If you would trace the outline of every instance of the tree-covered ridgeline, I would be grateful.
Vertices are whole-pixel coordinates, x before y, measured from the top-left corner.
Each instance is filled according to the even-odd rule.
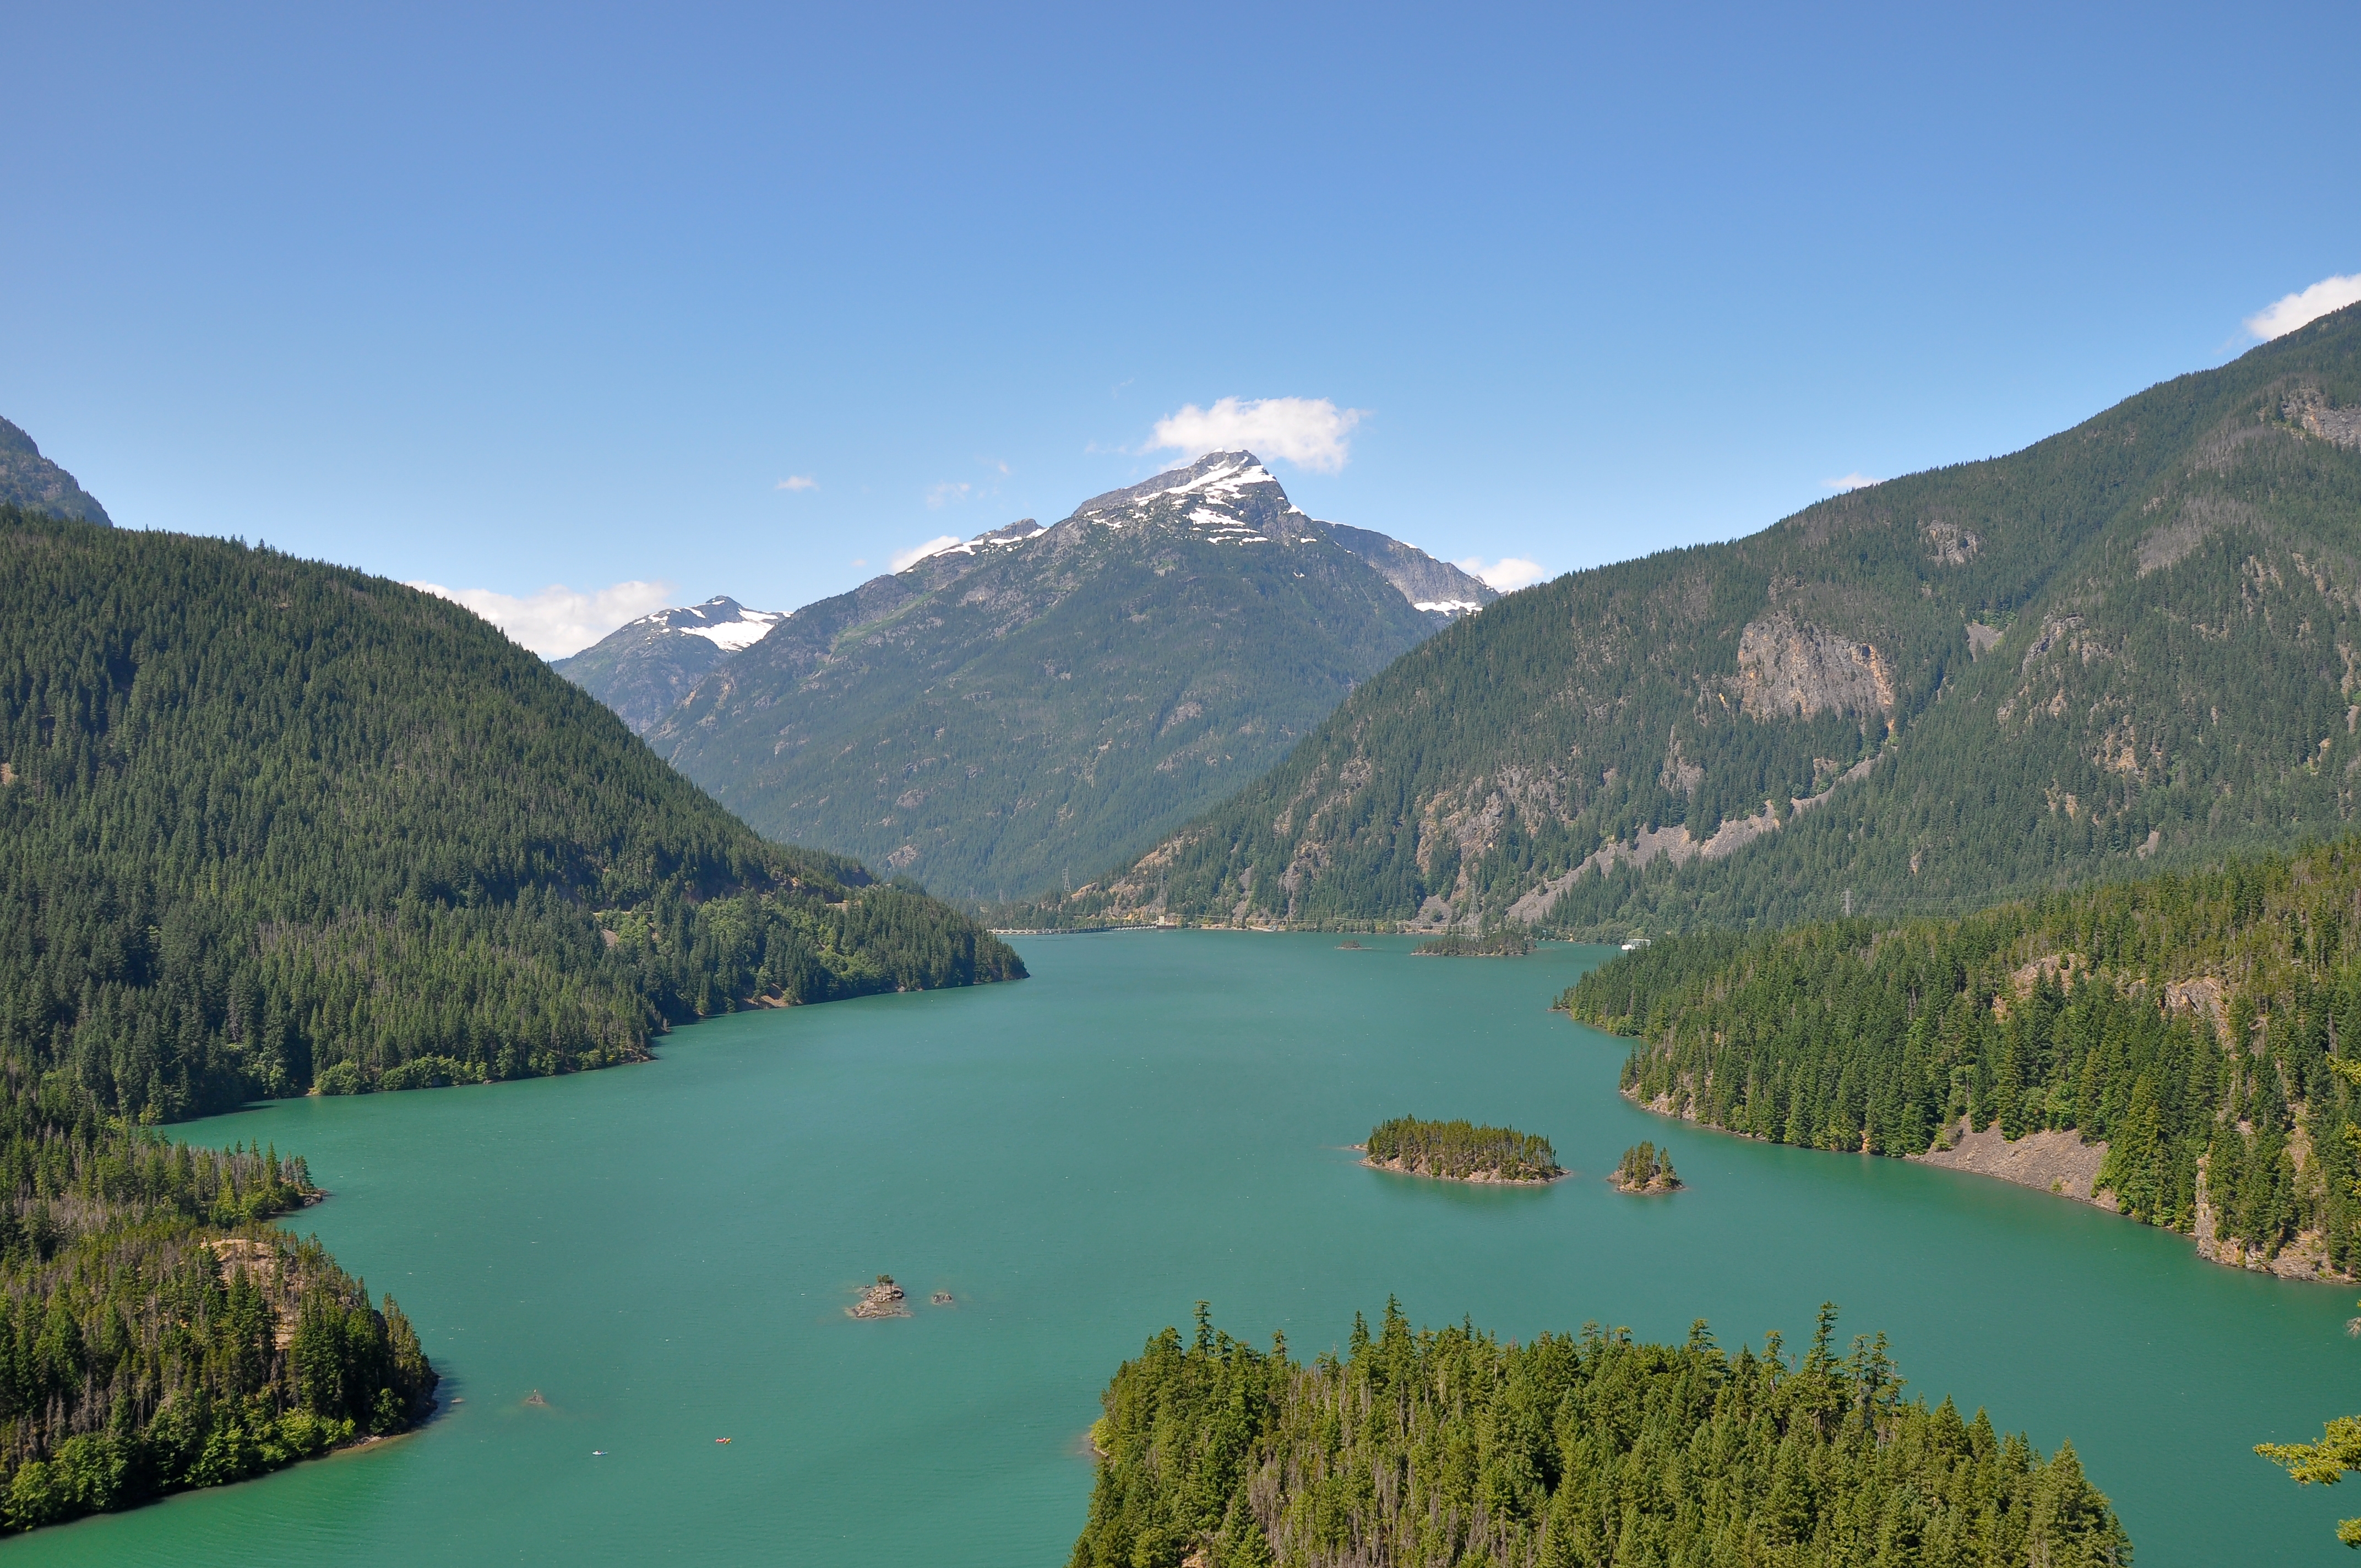
[[[1013,950],[917,890],[875,884],[853,861],[766,843],[663,764],[609,712],[463,608],[378,577],[226,541],[123,532],[2,506],[0,510],[0,1055],[69,1080],[104,1111],[152,1121],[217,1110],[250,1097],[555,1073],[637,1058],[653,1031],[759,999],[784,1003],[1022,976]]]
[[[314,1241],[299,1241],[262,1223],[319,1196],[300,1157],[282,1159],[274,1148],[199,1149],[97,1113],[90,1097],[62,1077],[37,1081],[20,1058],[0,1062],[0,1525],[17,1530],[135,1504],[179,1490],[242,1480],[365,1436],[402,1431],[429,1409],[436,1377],[412,1328],[390,1296],[378,1307]]]
[[[2361,635],[2361,456],[2344,415],[2361,402],[2361,307],[2349,307],[2219,367],[2166,382],[2019,453],[1900,477],[1820,502],[1748,537],[1589,569],[1511,595],[1430,639],[1363,684],[1277,767],[1140,858],[1055,901],[1067,918],[1274,922],[1334,928],[1450,911],[1462,923],[1510,915],[1560,936],[1782,924],[1853,911],[1943,916],[2143,869],[2190,869],[2224,852],[2290,849],[2355,821],[2361,669],[2344,656]]]
[[[1400,1116],[1374,1126],[1363,1148],[1371,1164],[1394,1165],[1418,1174],[1458,1179],[1488,1178],[1515,1181],[1544,1181],[1563,1174],[1547,1139],[1503,1126],[1476,1126],[1466,1120],[1434,1121]]]
[[[2012,1139],[2049,1128],[2108,1145],[2098,1180],[2134,1218],[2199,1236],[2230,1261],[2268,1261],[2292,1246],[2335,1274],[2361,1268],[2361,1198],[2356,1191],[2361,1075],[2361,839],[2015,905],[1952,922],[1835,922],[1772,934],[1719,934],[1664,940],[1593,970],[1559,999],[1576,1019],[1636,1039],[1622,1080],[1637,1101],[1723,1128],[1801,1146],[1904,1155],[1923,1152],[1960,1122]]]
[[[1982,1410],[1966,1421],[1951,1404],[1906,1400],[1882,1337],[1837,1351],[1830,1307],[1803,1355],[1790,1359],[1772,1335],[1763,1354],[1722,1352],[1699,1321],[1684,1345],[1646,1344],[1599,1328],[1505,1345],[1469,1326],[1414,1332],[1391,1301],[1374,1337],[1357,1313],[1347,1355],[1295,1364],[1279,1339],[1267,1354],[1213,1330],[1201,1303],[1193,1342],[1168,1328],[1115,1373],[1092,1438],[1100,1456],[1087,1524],[1070,1558],[1072,1568],[1250,1568],[1386,1563],[1406,1568],[1598,1568],[1683,1563],[1712,1568],[1881,1568],[1889,1564],[2074,1568],[2131,1562],[2130,1541],[2067,1442],[2046,1459],[2023,1435],[1999,1436]]]

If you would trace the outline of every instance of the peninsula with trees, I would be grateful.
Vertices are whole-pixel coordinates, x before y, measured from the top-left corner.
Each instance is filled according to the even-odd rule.
[[[1762,1352],[1721,1350],[1700,1320],[1681,1344],[1636,1343],[1625,1329],[1542,1334],[1521,1346],[1464,1324],[1415,1332],[1390,1300],[1376,1335],[1356,1313],[1346,1351],[1296,1363],[1279,1336],[1267,1353],[1214,1330],[1201,1301],[1192,1339],[1169,1327],[1115,1372],[1093,1433],[1097,1478],[1071,1568],[1195,1563],[1260,1568],[1278,1563],[1381,1563],[1420,1568],[1454,1564],[1792,1563],[1870,1560],[2083,1568],[2130,1562],[2131,1545],[2107,1498],[2089,1483],[2070,1442],[2046,1456],[2022,1434],[2003,1436],[1985,1414],[1907,1398],[1882,1334],[1837,1347],[1835,1308],[1826,1305],[1800,1357],[1772,1334]]]
[[[1557,1163],[1548,1140],[1507,1127],[1475,1125],[1463,1119],[1445,1122],[1400,1117],[1376,1125],[1363,1146],[1366,1165],[1378,1168],[1445,1179],[1481,1183],[1547,1183],[1566,1174]]]
[[[878,883],[855,861],[766,842],[670,770],[607,711],[467,609],[393,581],[234,541],[124,530],[0,500],[0,601],[27,611],[0,617],[0,1525],[20,1530],[249,1477],[346,1445],[405,1431],[431,1409],[437,1375],[393,1299],[371,1297],[324,1248],[269,1223],[321,1196],[304,1162],[266,1146],[217,1151],[167,1140],[152,1125],[230,1109],[255,1098],[367,1091],[571,1072],[643,1058],[653,1035],[718,1012],[1023,977],[1016,953],[967,918],[914,888]]]
[[[1741,1134],[1807,1148],[1927,1158],[2014,1179],[2192,1237],[2206,1258],[2301,1278],[2361,1277],[2361,838],[2298,853],[2265,856],[1997,907],[1960,920],[1832,921],[1774,932],[1711,934],[1668,939],[1600,965],[1559,998],[1574,1019],[1631,1038],[1622,1091],[1642,1106]]]
[[[8,1180],[0,1190],[0,1520],[16,1531],[137,1504],[180,1491],[241,1481],[347,1444],[406,1431],[431,1410],[437,1375],[390,1295],[378,1302],[314,1241],[295,1239],[267,1223],[318,1197],[303,1161],[266,1147],[220,1151],[173,1142],[97,1113],[88,1094],[57,1077],[35,1085],[13,1049],[0,1076],[0,1155]]]

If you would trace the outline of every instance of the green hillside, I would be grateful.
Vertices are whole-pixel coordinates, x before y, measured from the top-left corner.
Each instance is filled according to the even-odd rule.
[[[714,672],[647,737],[654,749],[766,834],[854,853],[959,899],[1001,900],[1085,880],[1116,857],[1137,851],[1277,762],[1355,687],[1446,619],[1420,610],[1385,571],[1301,512],[1250,454],[1217,454],[1132,489],[1097,498],[1054,528],[1016,524],[803,609]]]
[[[1641,1102],[1720,1127],[1799,1146],[1903,1155],[1996,1126],[2006,1141],[2054,1131],[2105,1146],[2096,1179],[2135,1218],[2197,1236],[2207,1255],[2301,1274],[2361,1272],[2361,839],[2331,846],[2013,904],[1960,920],[1883,925],[1855,919],[1760,934],[1708,934],[1660,941],[1594,970],[1560,999],[1575,1018],[1636,1039],[1623,1085]]]
[[[381,578],[223,541],[115,531],[3,507],[0,513],[0,1056],[111,1114],[164,1120],[228,1107],[246,1098],[568,1071],[642,1057],[652,1031],[756,999],[792,1003],[1022,975],[1014,952],[937,901],[873,882],[854,861],[767,844],[664,765],[609,713],[463,609]]]
[[[1201,1303],[1193,1343],[1168,1328],[1115,1374],[1091,1436],[1098,1466],[1086,1524],[1070,1556],[1071,1568],[1266,1568],[1272,1563],[1385,1563],[1405,1568],[1521,1564],[1565,1568],[1609,1564],[1976,1564],[2002,1568],[2096,1568],[2132,1562],[2131,1543],[2068,1442],[2046,1458],[2021,1434],[2000,1436],[1987,1417],[1905,1398],[1882,1335],[1838,1352],[1829,1306],[1802,1356],[1720,1351],[1700,1320],[1684,1345],[1635,1343],[1626,1331],[1543,1333],[1523,1346],[1462,1325],[1414,1332],[1391,1301],[1375,1337],[1356,1314],[1347,1354],[1296,1364],[1279,1343],[1267,1354],[1213,1330]]]
[[[2164,383],[2024,452],[1890,481],[1830,499],[1750,537],[1572,575],[1516,595],[1442,632],[1369,681],[1268,775],[1061,907],[1060,916],[1467,924],[1505,916],[1572,934],[1791,921],[1855,910],[1958,912],[1998,898],[2333,833],[2354,817],[2361,577],[2361,308],[2356,306],[2213,369]]]

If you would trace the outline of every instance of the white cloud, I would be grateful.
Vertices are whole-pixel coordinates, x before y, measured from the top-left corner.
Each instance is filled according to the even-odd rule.
[[[1504,557],[1488,565],[1479,556],[1473,556],[1455,562],[1457,566],[1474,576],[1497,591],[1505,593],[1545,580],[1550,574],[1533,560],[1516,557]]]
[[[626,622],[666,607],[675,587],[667,582],[627,581],[598,589],[577,590],[555,584],[532,596],[517,597],[482,588],[455,588],[416,580],[407,586],[462,604],[508,634],[512,641],[547,659],[566,656],[590,645]]]
[[[1310,470],[1334,473],[1348,461],[1350,433],[1367,411],[1338,408],[1328,399],[1279,398],[1246,400],[1232,397],[1218,400],[1209,410],[1191,404],[1156,422],[1148,450],[1177,449],[1191,457],[1211,451],[1246,448],[1266,458],[1279,458]]]
[[[1821,482],[1824,488],[1839,491],[1850,491],[1882,483],[1882,479],[1854,471],[1839,477],[1825,479]]]
[[[2361,301],[2361,274],[2331,276],[2296,293],[2289,294],[2243,322],[2246,330],[2258,339],[2268,341],[2280,337],[2324,315]]]
[[[812,490],[818,488],[817,479],[811,476],[796,475],[778,481],[775,489],[793,492]]]
[[[957,535],[942,535],[894,554],[890,558],[891,569],[897,574],[920,561],[962,542]]]
[[[927,494],[927,506],[939,509],[948,503],[964,501],[973,488],[970,483],[946,481],[933,486]]]

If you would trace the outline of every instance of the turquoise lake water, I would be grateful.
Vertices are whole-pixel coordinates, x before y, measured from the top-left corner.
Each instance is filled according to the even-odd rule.
[[[2060,1200],[1959,1173],[1752,1144],[1645,1115],[1614,1093],[1624,1046],[1545,1012],[1550,1000],[1602,950],[1548,946],[1529,959],[1411,959],[1405,940],[1175,932],[1023,939],[1027,982],[722,1018],[670,1036],[655,1063],[561,1080],[269,1106],[194,1125],[192,1137],[304,1152],[332,1200],[293,1220],[410,1312],[444,1376],[445,1412],[420,1434],[260,1480],[9,1542],[12,1563],[215,1564],[733,1563],[1061,1564],[1086,1510],[1093,1473],[1077,1447],[1114,1366],[1205,1297],[1223,1328],[1312,1354],[1396,1293],[1415,1321],[1473,1320],[1507,1338],[1598,1322],[1675,1341],[1701,1315],[1730,1348],[1775,1328],[1800,1343],[1823,1298],[1842,1305],[1844,1335],[1883,1329],[1915,1392],[1979,1406],[2047,1451],[2070,1437],[2132,1531],[2141,1565],[2340,1562],[2331,1521],[2361,1508],[2361,1487],[2301,1490],[2247,1450],[2361,1409],[2361,1344],[2345,1336],[2353,1291],[2246,1275],[2199,1261],[2189,1243]],[[1400,1113],[1508,1123],[1546,1135],[1579,1178],[1532,1191],[1472,1189],[1367,1171],[1345,1146]],[[1668,1145],[1691,1190],[1670,1199],[1625,1199],[1603,1183],[1621,1149],[1642,1137]],[[856,1287],[884,1271],[912,1290],[913,1319],[858,1323],[843,1316]]]

